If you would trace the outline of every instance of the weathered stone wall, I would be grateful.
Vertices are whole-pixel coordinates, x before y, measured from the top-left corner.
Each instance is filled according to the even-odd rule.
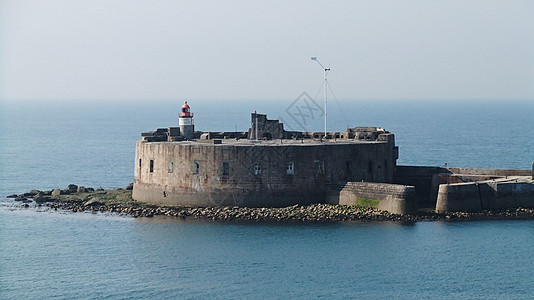
[[[396,156],[394,140],[390,141],[360,142],[294,143],[264,142],[254,143],[222,142],[222,144],[211,144],[192,142],[151,142],[137,141],[136,146],[133,199],[141,201],[169,205],[212,206],[217,205],[263,206],[283,206],[297,204],[323,203],[327,185],[338,182],[359,181],[392,182]]]
[[[519,176],[527,176],[531,175],[531,170],[525,169],[488,169],[466,168],[446,168],[450,173],[468,175],[481,175],[498,176],[502,177]]]
[[[465,168],[450,168],[440,167],[418,166],[397,166],[393,182],[398,184],[411,185],[416,187],[416,193],[419,205],[423,207],[433,207],[436,203],[436,201],[440,184],[479,181],[496,178],[504,178],[512,176],[527,176],[531,174],[532,170],[500,169],[487,169]]]
[[[481,211],[481,202],[479,192],[479,185],[475,184],[445,184],[439,186],[436,207],[436,212],[461,211]]]
[[[251,126],[249,130],[248,135],[252,139],[268,139],[266,140],[275,139],[279,139],[284,137],[284,128],[283,123],[280,123],[279,120],[271,120],[267,119],[267,115],[263,114],[251,113]]]
[[[332,191],[328,193],[327,198],[328,203],[332,204],[349,205],[357,205],[362,198],[379,200],[378,209],[398,214],[412,214],[417,212],[417,204],[415,192],[415,187],[401,185],[382,183],[360,182],[349,182],[339,191]]]
[[[534,208],[534,182],[525,182],[511,180],[513,181],[496,181],[453,184],[440,184],[438,193],[436,207],[436,212],[445,212],[462,211],[469,212],[486,210],[523,207],[528,208]]]
[[[435,174],[444,173],[451,173],[447,169],[439,167],[413,166],[397,166],[396,168],[393,182],[397,184],[415,186],[417,201],[420,207],[433,207],[435,204],[435,197],[430,197],[433,177]]]

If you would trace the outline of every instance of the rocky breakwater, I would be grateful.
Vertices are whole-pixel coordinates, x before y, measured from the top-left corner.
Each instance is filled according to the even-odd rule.
[[[71,184],[65,189],[57,189],[45,191],[35,190],[35,189],[25,193],[19,195],[15,194],[9,195],[5,198],[12,198],[16,201],[23,203],[23,206],[28,207],[30,206],[27,204],[34,202],[38,204],[49,202],[61,201],[62,199],[60,196],[85,193],[91,193],[96,191],[92,188],[86,188],[82,186],[78,187],[77,185]],[[104,189],[99,189],[102,191]]]
[[[45,206],[55,210],[67,210],[75,212],[107,212],[125,214],[135,217],[148,217],[161,216],[196,219],[204,219],[226,221],[236,220],[259,221],[293,221],[316,222],[363,221],[416,221],[418,216],[397,215],[371,207],[322,204],[314,204],[307,206],[293,206],[278,208],[256,208],[232,206],[222,207],[177,207],[157,206],[135,201],[131,197],[132,184],[124,189],[107,190],[79,187],[75,185],[70,185],[65,189],[56,189],[48,191],[33,190],[27,193],[8,196],[18,201],[24,202],[23,207],[30,207],[29,203],[34,201],[36,206]]]
[[[189,219],[202,219],[222,221],[242,220],[247,221],[332,222],[355,221],[390,221],[411,222],[436,220],[457,221],[497,219],[534,219],[534,209],[522,208],[495,210],[486,210],[478,212],[458,212],[436,213],[430,210],[420,210],[417,214],[409,215],[400,215],[378,210],[376,207],[352,206],[324,204],[314,204],[306,206],[297,205],[279,208],[264,207],[258,208],[231,206],[223,207],[177,207],[157,206],[133,200],[131,196],[132,184],[124,189],[109,190],[88,188],[70,185],[65,189],[56,189],[48,191],[33,190],[24,194],[7,196],[27,208],[31,206],[47,207],[53,210],[66,210],[74,212],[106,212],[130,215],[135,218],[161,216]]]
[[[231,207],[158,207],[139,205],[107,204],[91,200],[87,202],[80,201],[58,202],[48,205],[54,209],[66,209],[75,212],[87,211],[98,212],[110,212],[127,214],[133,217],[148,217],[161,216],[198,219],[206,219],[220,221],[245,220],[250,221],[293,221],[316,222],[362,221],[415,221],[412,216],[405,216],[392,214],[372,208],[360,208],[344,206],[323,204],[315,204],[307,206],[295,206],[280,208],[261,208]]]

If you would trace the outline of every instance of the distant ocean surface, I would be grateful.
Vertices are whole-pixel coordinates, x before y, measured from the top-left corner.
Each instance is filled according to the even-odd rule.
[[[141,132],[177,125],[177,115],[183,101],[0,101],[0,299],[245,299],[258,298],[273,299],[312,298],[335,299],[359,298],[364,299],[532,299],[534,295],[534,221],[421,222],[416,224],[374,223],[313,224],[299,223],[227,223],[165,219],[135,219],[118,215],[40,211],[15,207],[5,195],[37,189],[45,190],[74,184],[108,188],[124,187],[133,180],[134,144]],[[534,101],[413,101],[407,100],[359,101],[329,101],[328,128],[332,131],[358,126],[380,126],[395,134],[400,156],[397,164],[489,168],[513,168],[530,169],[534,154]],[[248,131],[251,112],[267,113],[269,118],[281,118],[288,129],[321,131],[323,124],[320,114],[321,103],[306,103],[300,99],[283,101],[252,101],[190,100],[197,130],[226,131]]]

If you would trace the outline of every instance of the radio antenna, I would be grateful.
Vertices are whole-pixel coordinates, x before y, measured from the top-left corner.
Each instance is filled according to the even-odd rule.
[[[330,71],[330,68],[325,68],[317,59],[317,57],[311,57],[311,60],[313,60],[317,62],[321,67],[324,71],[324,137],[326,140],[327,136],[327,84],[328,86],[327,79],[327,72]]]

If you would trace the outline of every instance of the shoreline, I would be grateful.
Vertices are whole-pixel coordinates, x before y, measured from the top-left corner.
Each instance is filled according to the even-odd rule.
[[[44,206],[56,211],[61,210],[76,212],[110,213],[125,214],[134,218],[150,218],[156,216],[170,217],[185,220],[207,220],[228,222],[235,221],[299,222],[308,223],[359,222],[384,222],[382,221],[412,223],[424,221],[458,221],[534,219],[534,209],[526,208],[514,208],[490,211],[437,213],[430,210],[419,210],[417,214],[407,215],[392,214],[386,211],[381,211],[374,207],[333,205],[329,204],[313,204],[305,206],[297,205],[285,207],[244,207],[232,206],[210,207],[175,207],[154,205],[136,201],[131,198],[131,184],[125,189],[106,190],[87,188],[71,185],[66,189],[62,190],[58,189],[47,191],[34,190],[20,195],[13,194],[5,198],[13,198],[14,203],[20,202],[20,208],[30,208],[29,203],[34,203],[35,207],[40,207]]]

